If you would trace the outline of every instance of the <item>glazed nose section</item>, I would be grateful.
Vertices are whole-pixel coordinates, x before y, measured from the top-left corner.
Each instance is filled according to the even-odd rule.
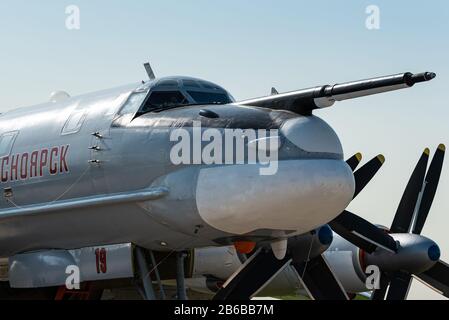
[[[343,159],[343,152],[341,143],[336,133],[328,124],[318,117],[312,116],[307,117],[299,117],[288,120],[283,124],[280,131],[283,136],[292,143],[304,151],[311,153],[315,153],[323,155],[327,154],[332,155],[334,158]]]
[[[259,165],[231,165],[207,168],[202,169],[199,174],[196,191],[196,202],[198,211],[202,219],[211,226],[222,231],[239,235],[262,229],[307,232],[329,222],[343,211],[351,200],[354,193],[354,180],[352,172],[347,164],[341,160],[325,159],[300,159],[296,160],[282,160],[278,162],[278,168],[276,173],[272,175],[260,175]]]

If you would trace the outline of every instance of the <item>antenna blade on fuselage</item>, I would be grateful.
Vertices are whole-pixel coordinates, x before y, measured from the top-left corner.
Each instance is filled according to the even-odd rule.
[[[144,66],[148,76],[150,80],[154,80],[156,78],[154,73],[149,62],[145,63],[144,62]]]

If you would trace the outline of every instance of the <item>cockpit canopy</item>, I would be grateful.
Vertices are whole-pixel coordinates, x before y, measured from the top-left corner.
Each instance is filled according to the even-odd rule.
[[[133,93],[121,111],[127,113],[133,109],[137,111],[137,115],[144,114],[150,112],[157,112],[172,108],[190,105],[225,104],[234,102],[233,97],[223,88],[213,83],[199,79],[187,77],[168,77],[154,80],[145,84]]]

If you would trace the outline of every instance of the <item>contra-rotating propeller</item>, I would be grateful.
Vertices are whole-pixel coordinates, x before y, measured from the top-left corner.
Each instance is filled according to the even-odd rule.
[[[421,280],[444,295],[449,296],[449,266],[441,261],[435,263],[439,258],[439,250],[435,243],[420,235],[436,192],[444,157],[445,147],[441,144],[436,153],[423,184],[429,153],[427,148],[423,154],[411,177],[403,196],[390,232],[400,232],[391,235],[362,218],[346,210],[330,223],[334,231],[344,238],[368,253],[367,257],[371,259],[372,264],[380,265],[387,260],[387,266],[381,278],[381,288],[373,293],[373,299],[381,299],[385,296],[386,288],[390,287],[387,299],[405,299],[409,287],[412,273]],[[289,248],[289,254],[282,260],[276,259],[270,249],[261,250],[252,256],[237,274],[227,282],[227,286],[220,290],[214,299],[245,299],[249,298],[289,263],[295,268],[301,281],[314,299],[347,299],[346,293],[320,253],[310,258],[294,259],[294,248]],[[356,186],[354,198],[358,195],[380,169],[384,162],[384,157],[379,155],[354,173]],[[361,160],[361,155],[357,154],[347,161],[348,165],[354,170]],[[413,213],[418,202],[419,205],[415,220]],[[417,249],[421,255],[422,265],[416,255]],[[414,235],[406,234],[411,227]],[[410,262],[415,265],[411,268],[406,265]],[[412,261],[406,261],[410,258],[417,261],[418,265]],[[392,266],[398,270],[386,270]],[[422,250],[426,251],[423,258]]]
[[[345,211],[330,223],[332,229],[344,238],[366,252],[369,264],[383,265],[387,272],[383,272],[380,283],[381,288],[373,293],[373,299],[383,299],[389,285],[389,288],[387,299],[405,299],[409,288],[412,274],[425,283],[445,296],[449,296],[449,266],[444,262],[438,261],[440,254],[438,246],[432,241],[420,235],[434,198],[441,173],[445,151],[445,145],[439,145],[426,176],[427,163],[430,151],[426,149],[420,159],[404,192],[389,234],[366,220],[352,213]],[[354,199],[379,170],[385,159],[380,154],[354,173],[356,185]],[[346,162],[354,171],[361,160],[360,154],[356,154]],[[410,230],[414,235],[406,235]]]
[[[344,238],[358,247],[369,253],[373,252],[379,247],[383,248],[391,252],[396,252],[397,248],[395,240],[390,236],[371,223],[357,215],[345,210],[345,211],[332,221],[330,225],[334,231]],[[353,199],[358,195],[371,180],[379,170],[385,161],[384,155],[378,155],[358,170],[354,172],[355,183],[356,185]],[[355,155],[347,161],[350,166],[358,155]]]
[[[447,297],[449,297],[449,265],[439,259],[440,255],[439,247],[432,241],[420,235],[427,218],[433,201],[435,196],[441,173],[445,154],[445,146],[441,144],[436,151],[426,175],[427,164],[430,150],[426,149],[420,159],[406,187],[399,205],[389,232],[394,235],[395,234],[402,235],[402,246],[409,251],[411,263],[417,263],[422,259],[423,264],[433,262],[433,266],[425,268],[427,270],[419,270],[421,266],[414,266],[415,272],[404,266],[396,270],[383,271],[380,285],[380,289],[374,291],[371,299],[378,300],[383,300],[388,289],[386,300],[404,300],[407,296],[409,288],[411,283],[412,275],[432,288]],[[419,247],[420,240],[424,241],[427,239],[427,247]],[[408,238],[416,243],[407,247]],[[400,248],[398,255],[402,254]],[[421,258],[427,255],[427,259]],[[408,257],[404,256],[403,260]]]

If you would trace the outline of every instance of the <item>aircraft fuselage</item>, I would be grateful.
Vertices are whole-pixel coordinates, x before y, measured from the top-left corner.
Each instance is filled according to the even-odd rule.
[[[17,253],[44,249],[61,248],[71,249],[103,244],[133,243],[155,250],[166,250],[228,244],[237,239],[266,239],[309,231],[333,219],[347,206],[355,189],[352,172],[344,161],[340,142],[332,129],[322,120],[313,116],[302,116],[289,111],[243,106],[232,103],[191,105],[154,112],[138,114],[133,98],[139,95],[148,96],[154,93],[155,82],[140,86],[134,85],[7,112],[0,116],[1,185],[5,193],[0,198],[0,256],[10,256]],[[242,163],[226,164],[225,157],[228,151],[223,151],[223,162],[207,164],[203,163],[173,163],[171,151],[178,141],[173,141],[173,131],[183,129],[195,136],[195,124],[201,124],[200,134],[211,128],[224,135],[228,130],[278,130],[279,143],[275,175],[260,175],[263,164],[250,162],[246,153]],[[168,195],[153,200],[143,201],[106,202],[88,206],[97,196],[99,200],[106,195],[129,195],[148,188],[168,188]],[[184,78],[175,78],[182,92],[189,89],[180,85]],[[200,139],[202,150],[208,145],[207,140]],[[218,117],[203,116],[205,109]],[[69,201],[71,205],[63,209],[64,201]]]

